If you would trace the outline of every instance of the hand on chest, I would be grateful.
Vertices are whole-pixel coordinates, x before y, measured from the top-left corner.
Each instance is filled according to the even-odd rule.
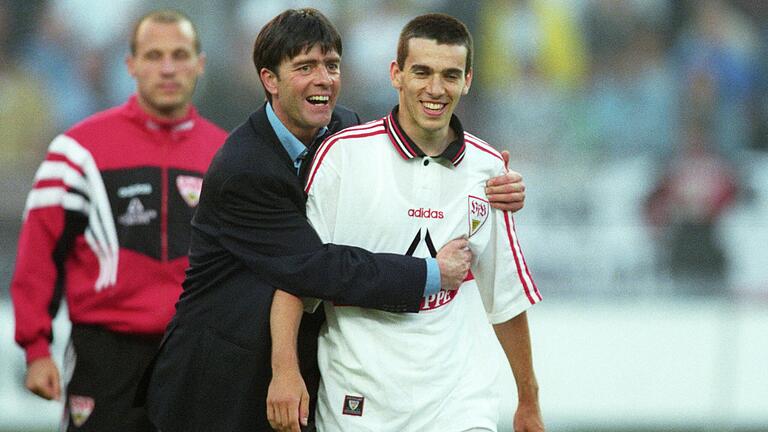
[[[344,244],[352,244],[377,251],[405,254],[421,257],[434,256],[443,244],[457,237],[468,236],[472,247],[476,254],[489,241],[491,209],[484,192],[485,179],[455,167],[446,166],[435,159],[426,157],[389,166],[385,164],[361,172],[350,181],[342,181],[333,242]]]

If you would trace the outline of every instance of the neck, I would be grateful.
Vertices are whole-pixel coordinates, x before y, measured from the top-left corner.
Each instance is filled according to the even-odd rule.
[[[138,103],[144,112],[160,120],[173,121],[183,119],[188,113],[190,105],[187,103],[177,108],[166,111],[167,110],[159,110],[147,103],[140,95],[138,98]]]
[[[401,111],[398,114],[398,121],[402,129],[425,154],[432,157],[441,155],[446,149],[456,138],[456,133],[450,126],[437,130],[426,130],[414,124],[410,124]]]
[[[309,147],[318,133],[319,128],[315,128],[310,130],[300,128],[290,125],[286,125],[287,129],[300,141],[306,146]],[[279,119],[282,121],[284,119]]]
[[[292,134],[307,147],[309,147],[317,135],[320,128],[318,127],[302,127],[292,122],[290,118],[281,108],[278,103],[271,102],[272,108],[275,114],[280,121],[288,130]]]

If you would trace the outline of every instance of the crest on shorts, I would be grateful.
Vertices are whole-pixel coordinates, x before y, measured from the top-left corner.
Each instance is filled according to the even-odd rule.
[[[490,206],[488,201],[481,198],[470,195],[468,198],[468,207],[469,235],[470,237],[476,233],[480,229],[487,219],[490,211]]]
[[[95,406],[95,402],[93,398],[85,396],[70,395],[69,399],[70,417],[73,423],[76,427],[80,427],[87,421]]]
[[[202,187],[203,179],[199,177],[180,175],[176,177],[176,185],[181,196],[190,207],[194,207],[198,204],[200,197]]]
[[[358,396],[345,395],[343,410],[343,415],[362,416],[364,401],[364,397]]]

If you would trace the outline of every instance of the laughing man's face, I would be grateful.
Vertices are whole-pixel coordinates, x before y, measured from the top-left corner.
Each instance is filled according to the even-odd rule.
[[[268,89],[272,94],[272,105],[278,117],[295,136],[306,143],[313,139],[318,129],[328,125],[341,87],[340,72],[340,55],[334,50],[323,53],[321,47],[316,45],[290,59],[283,60],[280,64],[276,75],[268,79],[274,85]]]

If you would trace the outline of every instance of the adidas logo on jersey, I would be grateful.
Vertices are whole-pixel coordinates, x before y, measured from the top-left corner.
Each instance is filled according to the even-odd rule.
[[[413,218],[438,219],[444,219],[444,213],[443,211],[428,209],[420,208],[418,209],[408,209],[408,216]]]

